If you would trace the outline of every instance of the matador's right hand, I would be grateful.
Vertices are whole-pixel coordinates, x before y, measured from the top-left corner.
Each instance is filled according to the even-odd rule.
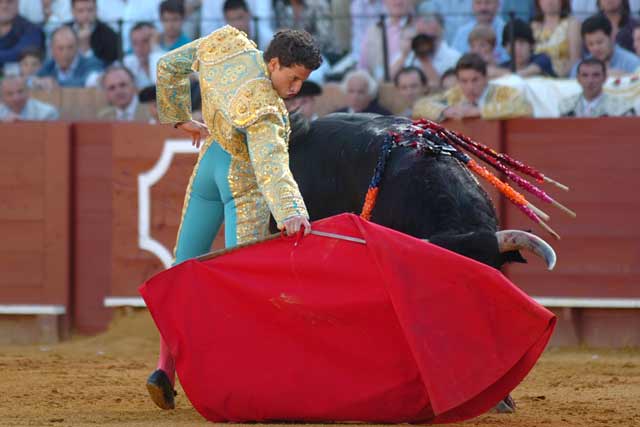
[[[311,226],[308,219],[301,215],[294,215],[284,220],[283,224],[283,228],[288,236],[297,234],[304,227],[304,235],[308,235],[311,231]]]
[[[192,143],[196,148],[200,148],[201,142],[204,139],[208,138],[210,135],[210,131],[206,124],[199,122],[195,120],[190,120],[190,121],[179,123],[175,127],[184,131],[190,135],[192,139]]]

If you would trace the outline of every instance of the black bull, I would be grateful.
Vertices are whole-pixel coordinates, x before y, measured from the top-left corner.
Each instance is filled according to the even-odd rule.
[[[393,148],[385,168],[376,205],[372,213],[371,221],[441,246],[496,268],[509,261],[525,261],[516,250],[500,253],[495,233],[499,229],[496,212],[488,196],[464,165],[450,156],[422,154],[411,148]],[[399,117],[340,113],[327,116],[310,123],[297,114],[292,115],[292,132],[290,140],[290,167],[299,186],[312,221],[345,212],[361,213],[367,189],[374,172],[385,135],[390,131],[400,131],[412,122]]]

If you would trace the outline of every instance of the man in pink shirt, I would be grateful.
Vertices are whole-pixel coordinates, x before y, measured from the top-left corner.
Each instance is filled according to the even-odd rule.
[[[401,42],[404,37],[409,37],[409,34],[415,32],[413,12],[413,2],[410,0],[385,0],[384,4],[387,10],[388,17],[385,22],[388,55],[387,60],[389,65],[395,54],[401,50]],[[385,62],[383,47],[383,33],[381,28],[375,23],[368,28],[362,41],[359,60],[358,64],[358,68],[367,70],[375,79],[380,80],[384,78]]]

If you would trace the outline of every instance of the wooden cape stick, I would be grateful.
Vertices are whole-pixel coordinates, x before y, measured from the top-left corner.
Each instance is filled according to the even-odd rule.
[[[261,239],[249,242],[244,243],[233,247],[220,249],[194,258],[195,260],[200,261],[204,261],[216,258],[222,255],[224,255],[246,247],[272,240],[281,237],[281,233],[275,233]]]
[[[226,248],[210,252],[206,254],[193,258],[194,260],[203,261],[215,258],[220,256],[243,248],[275,239],[284,235],[281,233],[275,233],[261,239],[241,244],[230,248]],[[332,233],[311,230],[310,234],[330,238],[338,239],[361,244],[367,244],[364,239]]]

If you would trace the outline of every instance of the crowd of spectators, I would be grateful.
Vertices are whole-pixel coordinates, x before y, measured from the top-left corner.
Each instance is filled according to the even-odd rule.
[[[243,30],[263,50],[278,28],[299,28],[310,32],[320,45],[324,59],[323,67],[313,73],[298,97],[287,102],[291,109],[298,109],[311,118],[315,117],[314,102],[330,79],[340,83],[346,105],[338,111],[390,114],[379,102],[378,89],[383,82],[392,82],[407,107],[402,115],[427,117],[436,120],[471,117],[498,118],[533,115],[533,108],[519,88],[502,84],[504,78],[542,78],[557,82],[567,78],[579,84],[582,92],[557,100],[560,115],[577,116],[636,115],[638,102],[602,92],[608,77],[618,78],[640,72],[640,0],[162,0],[0,0],[0,57],[1,87],[0,120],[56,120],[59,116],[54,107],[30,97],[30,90],[50,91],[56,88],[95,88],[103,93],[110,107],[95,116],[105,120],[157,120],[154,110],[156,64],[163,54],[227,24]],[[198,108],[197,79],[193,79],[194,108]]]

